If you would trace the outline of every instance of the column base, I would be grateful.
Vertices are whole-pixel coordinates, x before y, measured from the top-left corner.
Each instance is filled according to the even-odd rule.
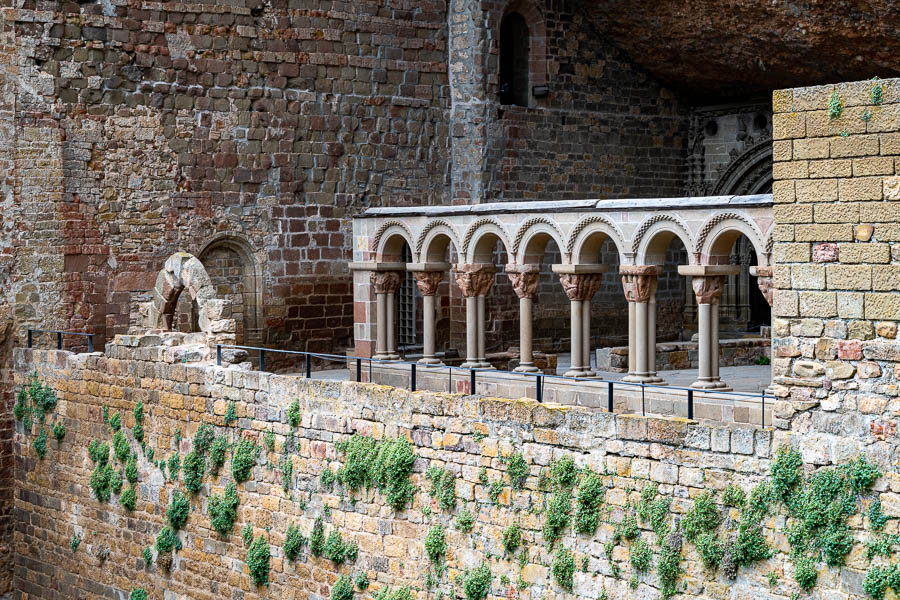
[[[631,383],[641,383],[646,384],[655,383],[655,379],[648,375],[631,374],[621,378],[621,381]]]
[[[400,360],[401,358],[399,354],[395,353],[391,353],[387,355],[387,359],[390,360]]]
[[[473,369],[481,368],[479,366],[480,363],[474,360],[468,360],[466,361],[460,365],[460,368]]]
[[[522,363],[513,370],[513,372],[526,373],[537,373],[541,371],[532,363]]]
[[[571,377],[584,378],[588,376],[586,371],[580,370],[571,370],[564,373],[564,377]]]
[[[373,361],[374,360],[380,360],[378,361],[390,360],[390,358],[388,354],[376,354],[372,356]]]
[[[496,368],[490,363],[486,361],[480,361],[475,368],[490,370],[496,370]]]
[[[697,380],[688,387],[699,389],[714,390],[729,391],[723,388],[731,389],[727,385],[720,381],[704,380]]]
[[[418,364],[426,366],[444,366],[444,363],[439,359],[435,357],[425,357],[416,362]]]
[[[668,385],[668,382],[654,373],[655,374],[650,374],[648,383],[652,383],[653,385],[664,386]]]

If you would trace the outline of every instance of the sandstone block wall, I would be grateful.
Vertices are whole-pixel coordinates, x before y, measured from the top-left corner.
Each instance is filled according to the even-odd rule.
[[[812,425],[822,440],[808,444],[805,458],[814,462],[828,462],[884,437],[878,432],[893,431],[896,412],[892,405],[900,378],[900,345],[896,335],[900,312],[900,249],[897,225],[900,214],[900,80],[890,79],[779,91],[774,94],[774,215],[776,223],[774,238],[773,375],[785,402],[781,403],[782,418],[816,405]],[[895,460],[893,447],[873,445]]]
[[[538,404],[532,401],[405,391],[376,385],[304,380],[298,377],[156,362],[159,349],[107,345],[106,355],[16,350],[17,384],[22,384],[34,371],[60,398],[52,417],[63,422],[68,430],[63,442],[49,441],[46,459],[38,459],[32,447],[33,434],[17,429],[16,588],[33,598],[120,597],[134,586],[147,588],[151,598],[325,598],[340,575],[368,574],[370,590],[355,592],[359,599],[385,586],[411,586],[417,600],[437,595],[463,597],[459,576],[483,563],[492,572],[488,598],[612,598],[657,597],[660,581],[655,569],[639,575],[630,564],[635,542],[615,536],[625,515],[632,515],[644,489],[654,484],[671,505],[664,517],[682,518],[703,490],[722,491],[731,484],[746,490],[767,479],[776,446],[798,442],[788,433],[745,426],[711,426],[693,421],[610,414],[594,409]],[[201,423],[214,425],[219,436],[254,439],[264,448],[247,482],[238,485],[240,503],[233,532],[223,537],[210,529],[209,494],[220,493],[232,476],[227,462],[218,477],[207,476],[192,504],[170,575],[140,557],[166,523],[165,510],[181,481],[169,483],[132,440],[133,408],[143,402],[145,441],[160,461],[192,450],[191,438]],[[368,491],[351,496],[342,484],[325,485],[322,473],[339,469],[345,459],[336,444],[356,433],[380,439],[399,435],[411,441],[416,457],[410,481],[416,488],[413,504],[400,512],[391,511],[380,492]],[[730,595],[786,598],[797,592],[780,515],[772,515],[761,522],[774,557],[737,571],[735,580],[703,568],[692,543],[681,545],[677,593],[686,598],[718,598]],[[594,534],[576,534],[568,527],[552,550],[541,533],[549,513],[551,463],[565,456],[601,475],[603,490],[599,526]],[[109,416],[121,411],[127,439],[139,455],[136,508],[126,511],[115,494],[107,504],[95,500],[88,485],[93,466],[86,450],[91,439],[108,440],[112,433],[102,419],[105,405]],[[360,548],[358,558],[343,565],[312,556],[305,547],[296,561],[287,560],[282,549],[288,525],[295,524],[308,536],[318,518]],[[844,598],[859,598],[867,561],[859,545],[843,568],[819,572],[820,585]],[[269,587],[253,586],[241,532],[246,524],[267,540],[271,551]],[[457,507],[446,511],[428,493],[427,468],[440,467],[453,473]],[[425,534],[437,524],[445,526],[446,570],[435,572],[425,555]],[[559,547],[574,553],[572,593],[557,584],[553,564]],[[886,512],[895,517],[900,506],[895,473],[875,484]],[[517,451],[523,455],[529,470],[521,491],[511,488],[507,458]],[[504,554],[501,534],[515,522],[522,530],[522,543],[513,556]],[[461,532],[456,520],[463,509],[475,516],[473,533]],[[642,519],[639,534],[658,554],[661,543]],[[738,520],[738,509],[718,505],[727,520],[722,535]],[[299,428],[290,427],[287,412],[296,400],[302,413]],[[281,489],[285,455],[294,469],[286,490]],[[862,519],[852,521],[853,534],[865,536]],[[229,403],[234,402],[236,422],[225,424]],[[268,431],[274,433],[272,452],[264,449]],[[83,537],[77,550],[69,548],[74,534]],[[882,470],[890,467],[890,460],[878,456]]]

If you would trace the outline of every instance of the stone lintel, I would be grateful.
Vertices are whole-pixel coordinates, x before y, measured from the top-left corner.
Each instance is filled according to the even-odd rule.
[[[657,265],[620,265],[618,270],[621,275],[650,276],[657,276],[662,272],[662,267]]]
[[[758,277],[773,277],[773,266],[750,266],[750,275]]]
[[[405,270],[412,272],[444,272],[450,270],[452,264],[443,262],[434,262],[432,263],[427,262],[423,263],[408,263]]]
[[[403,271],[407,270],[407,263],[401,262],[386,262],[367,261],[363,262],[353,262],[349,264],[349,269],[352,271]]]
[[[609,271],[609,266],[601,264],[555,264],[551,266],[552,272],[559,274],[591,274],[604,273]]]
[[[740,265],[678,265],[678,274],[685,276],[697,277],[734,275],[740,273]]]

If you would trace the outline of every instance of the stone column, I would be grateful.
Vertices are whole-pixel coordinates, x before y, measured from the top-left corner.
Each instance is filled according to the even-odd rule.
[[[655,376],[655,362],[656,358],[655,345],[655,310],[656,306],[655,299],[659,267],[654,265],[625,265],[619,267],[626,299],[629,303],[629,373],[622,381],[645,383],[660,383],[661,379]]]
[[[520,331],[520,357],[519,364],[514,370],[518,372],[538,372],[533,359],[533,331],[532,308],[533,302],[536,297],[540,271],[540,265],[534,264],[526,264],[524,265],[507,265],[506,270],[508,276],[519,299],[520,315],[519,319]]]
[[[419,290],[423,297],[423,358],[417,362],[424,365],[441,365],[441,361],[435,356],[435,299],[438,286],[444,275],[442,271],[422,271],[413,273]]]
[[[455,276],[463,295],[466,299],[467,323],[467,337],[466,360],[461,366],[469,368],[489,368],[490,364],[486,362],[484,355],[485,346],[484,325],[485,298],[493,284],[496,272],[494,265],[490,264],[458,264]]]
[[[373,359],[385,360],[393,358],[392,353],[395,349],[393,342],[395,338],[393,330],[393,296],[400,286],[401,279],[399,273],[394,271],[373,271],[370,275],[370,281],[374,289],[376,297],[376,351]]]
[[[558,275],[571,304],[571,360],[570,370],[564,374],[569,377],[587,377],[595,374],[589,369],[590,359],[585,353],[589,353],[590,343],[584,339],[586,328],[589,336],[589,320],[586,327],[584,313],[585,309],[590,310],[590,301],[600,284],[602,272],[576,273],[569,273],[563,272]]]
[[[719,365],[718,314],[720,302],[726,283],[725,277],[738,273],[740,267],[736,265],[711,266],[707,265],[683,265],[679,267],[679,274],[692,276],[692,283],[698,306],[699,371],[697,380],[691,387],[704,389],[727,390],[731,388],[719,379]]]

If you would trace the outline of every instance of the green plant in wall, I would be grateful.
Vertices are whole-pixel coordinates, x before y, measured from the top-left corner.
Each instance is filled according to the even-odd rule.
[[[123,507],[130,511],[134,510],[136,506],[137,493],[134,485],[129,485],[122,493],[120,496],[120,501]]]
[[[137,457],[135,453],[132,453],[125,465],[125,477],[127,481],[133,485],[137,482],[138,478],[138,474]]]
[[[402,511],[413,499],[415,489],[409,479],[415,460],[415,456],[409,443],[405,438],[388,438],[378,444],[377,454],[373,467],[372,478],[376,486],[386,497],[388,504],[396,511]]]
[[[412,600],[412,595],[409,587],[404,586],[393,590],[387,587],[383,587],[373,594],[373,600]]]
[[[274,452],[275,448],[275,435],[273,431],[269,430],[264,435],[264,443],[266,448],[268,452]]]
[[[324,524],[322,518],[318,517],[315,522],[310,537],[310,550],[313,556],[319,557],[323,554],[325,543]]]
[[[644,573],[648,571],[652,561],[653,553],[650,545],[639,538],[635,543],[631,545],[630,552],[630,561],[632,565],[638,573]]]
[[[288,528],[286,532],[283,548],[285,556],[288,560],[292,561],[296,559],[306,541],[306,539],[297,527],[292,523]]]
[[[879,531],[883,530],[887,522],[888,518],[882,511],[882,506],[880,498],[875,498],[870,505],[867,515],[869,520],[870,527],[875,531]]]
[[[724,505],[738,508],[742,508],[746,500],[746,495],[743,489],[734,484],[730,484],[723,490],[721,500]]]
[[[882,104],[883,100],[883,86],[878,77],[874,77],[872,81],[870,93],[870,99],[873,104],[877,106]]]
[[[681,530],[684,532],[684,538],[693,543],[701,534],[713,532],[719,525],[721,518],[712,493],[707,491],[695,497],[693,506],[690,510],[686,512],[680,523]]]
[[[82,536],[76,532],[74,532],[70,541],[70,548],[73,553],[77,550],[82,540]]]
[[[236,482],[241,483],[247,480],[250,476],[252,468],[255,464],[259,456],[260,448],[256,443],[249,439],[244,438],[239,441],[235,447],[232,458],[232,476]]]
[[[333,529],[327,538],[324,545],[324,556],[338,565],[348,562],[353,562],[357,559],[358,549],[356,543],[345,542],[337,529]]]
[[[185,457],[183,468],[183,481],[189,493],[195,494],[202,489],[203,481],[203,476],[206,470],[206,457],[195,446]]]
[[[563,548],[558,548],[554,556],[551,566],[551,571],[557,584],[564,589],[571,592],[573,587],[575,568],[575,559],[573,554],[570,550]]]
[[[863,583],[863,589],[868,595],[876,600],[882,600],[888,587],[896,591],[900,590],[900,568],[896,565],[892,564],[890,565],[881,565],[873,566],[867,573]]]
[[[469,511],[464,509],[459,513],[455,522],[456,528],[463,533],[470,533],[474,526],[474,517]]]
[[[724,553],[724,546],[718,536],[713,532],[708,533],[703,533],[697,536],[694,542],[698,552],[705,567],[712,569],[717,569],[722,560]]]
[[[548,501],[542,533],[550,549],[553,547],[571,521],[572,499],[573,491],[578,475],[578,471],[571,456],[563,455],[551,464],[551,484],[553,491]]]
[[[101,502],[105,502],[109,500],[111,495],[111,490],[114,477],[114,471],[107,462],[98,463],[90,476],[89,484],[93,492],[96,499]]]
[[[842,100],[836,91],[834,91],[828,102],[828,114],[830,119],[834,120],[839,119],[843,111],[844,106]]]
[[[249,547],[253,541],[253,529],[251,523],[247,521],[241,531],[241,537],[244,545]]]
[[[677,580],[681,573],[681,568],[680,564],[681,558],[681,541],[680,532],[676,531],[670,535],[660,549],[657,564],[657,574],[660,585],[661,593],[663,598],[669,598],[673,596],[677,593]]]
[[[130,454],[131,450],[127,440],[122,430],[120,429],[116,431],[113,437],[113,449],[116,459],[121,462],[125,462]]]
[[[452,471],[435,467],[429,467],[426,472],[426,476],[429,480],[431,485],[429,492],[430,497],[437,499],[439,504],[443,510],[451,511],[456,505],[456,478]]]
[[[669,530],[670,498],[665,496],[659,496],[658,491],[658,486],[655,484],[651,484],[644,487],[641,492],[641,496],[636,508],[636,512],[639,518],[644,522],[650,525],[653,530],[656,534],[658,539],[662,539],[668,534]]]
[[[216,475],[224,464],[227,457],[227,452],[229,445],[225,436],[220,436],[215,438],[211,444],[209,452],[209,469],[211,474]]]
[[[599,526],[601,506],[604,500],[605,490],[602,476],[588,469],[581,476],[576,501],[575,529],[579,533],[592,536]]]
[[[208,503],[208,509],[211,525],[219,534],[224,535],[230,534],[233,528],[236,517],[236,512],[240,502],[236,486],[234,482],[229,482],[226,486],[223,494],[214,494],[210,496]]]
[[[639,535],[640,531],[635,514],[632,511],[628,510],[623,516],[616,529],[616,537],[620,537],[629,540],[633,540]]]
[[[145,567],[149,567],[153,560],[153,556],[151,548],[149,546],[144,548],[142,555],[145,565]]]
[[[215,438],[215,429],[209,423],[203,423],[198,428],[192,440],[192,450],[197,453],[204,455],[209,451]]]
[[[293,428],[299,427],[301,420],[301,412],[299,402],[295,400],[290,405],[287,412],[287,416],[289,425]]]
[[[224,417],[224,421],[225,425],[230,425],[237,421],[236,411],[235,404],[232,400],[226,407],[226,411]]]
[[[158,535],[155,542],[155,546],[157,551],[157,565],[167,572],[171,567],[172,561],[172,552],[180,550],[182,546],[181,542],[178,538],[176,532],[167,525]]]
[[[447,550],[447,546],[445,538],[444,527],[441,525],[434,525],[428,531],[425,538],[424,545],[426,554],[431,562],[437,565],[442,563]]]
[[[144,439],[144,432],[143,423],[144,421],[143,402],[137,402],[133,409],[133,414],[135,421],[135,425],[132,429],[132,431],[134,438],[138,443],[142,443]]]
[[[109,420],[109,425],[113,432],[119,432],[121,428],[121,414],[118,410]]]
[[[507,468],[507,472],[513,490],[520,490],[524,485],[529,474],[530,469],[528,464],[521,453],[514,453],[506,460]]]
[[[355,585],[358,590],[362,591],[366,590],[369,586],[369,580],[368,576],[366,572],[361,572],[356,575],[354,582]]]
[[[35,452],[40,459],[44,458],[46,454],[46,449],[48,436],[43,424],[38,433],[33,440],[32,445]]]
[[[462,578],[462,582],[463,592],[467,600],[484,600],[487,596],[490,590],[492,577],[488,564],[482,563],[479,567],[466,571]]]
[[[323,468],[320,473],[320,484],[324,490],[331,491],[333,487],[335,482],[338,478],[334,471],[330,468],[330,464],[326,464]]]
[[[181,468],[181,459],[179,454],[176,452],[169,457],[167,464],[169,472],[169,479],[172,481],[176,481]]]
[[[507,555],[512,555],[520,545],[522,541],[522,534],[521,529],[518,524],[512,524],[503,530],[501,541]]]
[[[60,421],[54,424],[52,428],[52,433],[57,442],[61,443],[66,435],[66,429],[63,423]]]
[[[264,586],[268,586],[268,577],[270,565],[270,550],[269,545],[263,536],[258,536],[249,547],[246,561],[252,580],[257,587]]]
[[[286,454],[282,456],[279,462],[279,468],[282,486],[283,491],[288,492],[290,489],[292,484],[293,470],[293,463],[290,455]]]
[[[169,524],[174,531],[180,530],[187,521],[190,509],[189,499],[176,489],[173,493],[169,507],[167,508],[166,515]]]
[[[147,600],[148,596],[146,591],[142,588],[136,588],[131,591],[129,596],[129,600]]]

